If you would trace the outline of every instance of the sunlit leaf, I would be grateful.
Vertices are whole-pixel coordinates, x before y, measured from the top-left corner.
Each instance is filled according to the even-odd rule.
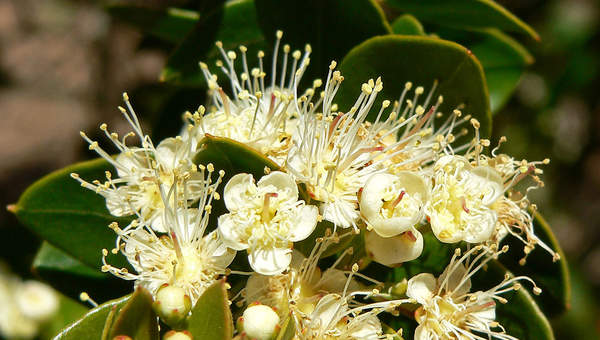
[[[224,281],[218,281],[207,289],[198,300],[196,304],[192,309],[192,313],[188,321],[188,329],[194,337],[194,339],[219,340],[227,340],[232,338],[233,330],[232,315],[229,307],[226,284]]]
[[[384,99],[395,100],[400,96],[406,82],[410,81],[416,86],[422,86],[429,90],[436,79],[438,83],[436,94],[443,95],[444,101],[439,110],[448,115],[455,108],[464,106],[462,111],[478,119],[481,124],[480,134],[487,136],[491,133],[491,117],[487,87],[481,64],[467,48],[452,42],[424,36],[412,36],[391,35],[370,39],[351,50],[342,62],[339,68],[345,79],[335,99],[341,110],[346,111],[353,105],[361,90],[361,84],[372,78],[382,77],[384,89],[373,106],[379,108]],[[377,110],[372,110],[371,118],[377,114]]]
[[[137,340],[159,340],[157,317],[152,308],[152,303],[153,299],[151,294],[144,288],[138,287],[126,304],[121,308],[110,330],[110,340],[118,335],[126,335]]]

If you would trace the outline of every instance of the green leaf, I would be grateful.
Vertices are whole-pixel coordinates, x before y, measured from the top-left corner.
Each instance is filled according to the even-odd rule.
[[[109,274],[103,273],[98,269],[88,266],[47,242],[44,241],[33,262],[32,268],[35,273],[55,288],[70,297],[77,299],[83,289],[98,301],[105,301],[125,294],[131,291],[132,283],[115,277]]]
[[[506,333],[516,338],[523,340],[550,340],[554,339],[553,331],[548,320],[528,291],[529,287],[525,282],[522,288],[516,291],[511,291],[501,295],[509,301],[505,304],[499,303],[496,304],[496,320],[506,329]],[[475,276],[473,283],[474,287],[471,291],[488,289],[502,281],[503,277],[507,273],[512,276],[510,272],[497,261],[491,260],[485,268],[484,266],[484,271]]]
[[[223,181],[225,182],[234,175],[240,173],[251,173],[257,181],[265,174],[265,167],[274,170],[278,170],[279,166],[254,149],[234,140],[223,137],[218,137],[210,135],[206,135],[198,144],[199,151],[194,159],[194,163],[206,165],[211,162],[217,171],[223,169],[226,173]]]
[[[158,340],[159,338],[157,317],[152,308],[153,297],[145,288],[138,287],[129,300],[126,305],[122,307],[110,330],[110,340],[118,335],[125,335],[129,336],[133,339],[140,340]]]
[[[489,0],[457,0],[453,1],[441,0],[385,0],[390,7],[411,14],[423,21],[438,25],[459,28],[474,29],[495,27],[505,31],[515,32],[527,35],[536,40],[539,40],[539,35],[529,26],[496,2]]]
[[[197,86],[205,85],[205,81],[198,65],[198,61],[205,61],[212,69],[216,60],[220,59],[221,55],[214,45],[214,41],[222,41],[224,50],[235,49],[240,45],[244,45],[249,49],[248,62],[252,66],[258,50],[267,46],[258,25],[253,0],[235,0],[215,9],[199,20],[196,26],[185,38],[169,58],[165,67],[162,71],[160,77],[161,81],[172,82],[178,84]]]
[[[63,295],[59,295],[59,309],[48,323],[44,325],[40,333],[41,339],[51,339],[63,329],[63,328],[81,318],[88,310],[88,309],[81,304]]]
[[[497,113],[510,97],[518,84],[522,74],[526,68],[534,62],[533,56],[518,42],[507,35],[496,29],[490,29],[472,32],[469,32],[446,29],[438,32],[443,38],[460,43],[469,48],[482,64],[485,73],[490,95],[490,101],[492,112]]]
[[[551,229],[547,222],[540,214],[536,213],[534,223],[535,234],[559,255],[561,259],[556,262],[552,262],[552,255],[538,245],[527,257],[526,265],[522,266],[518,262],[524,256],[523,245],[520,241],[513,237],[507,236],[504,242],[510,246],[510,251],[499,259],[507,268],[517,275],[524,275],[533,279],[542,290],[542,294],[534,297],[543,310],[551,317],[564,312],[570,308],[571,294],[571,285],[569,271],[567,261],[565,255]]]
[[[111,215],[106,208],[104,198],[87,189],[81,187],[77,181],[70,177],[71,173],[76,172],[83,178],[89,180],[105,178],[105,171],[114,170],[103,158],[75,164],[47,175],[30,186],[22,195],[16,205],[10,208],[16,215],[19,221],[50,243],[88,266],[95,268],[101,268],[101,249],[114,247],[116,235],[107,227],[109,223],[116,221],[123,225],[129,224],[130,218],[118,218]],[[113,263],[117,266],[123,266],[127,264],[124,257],[116,256]]]
[[[405,82],[411,81],[415,86],[423,86],[429,90],[436,79],[439,83],[436,92],[445,98],[440,111],[449,114],[456,108],[464,104],[463,112],[472,115],[480,121],[481,125],[480,133],[485,137],[491,133],[491,117],[487,87],[481,64],[468,49],[455,43],[431,37],[390,35],[370,39],[351,50],[341,63],[340,70],[345,79],[336,97],[336,101],[342,110],[350,110],[361,90],[361,84],[371,78],[382,77],[384,89],[373,106],[379,108],[384,99],[397,99],[404,89]],[[372,110],[372,119],[377,110]]]
[[[383,11],[374,0],[359,0],[349,1],[327,0],[296,0],[290,1],[268,0],[256,0],[256,7],[258,15],[258,20],[266,38],[270,40],[275,39],[275,30],[283,30],[285,43],[289,43],[293,48],[301,48],[307,43],[312,44],[311,65],[307,71],[306,79],[312,81],[312,77],[321,77],[328,71],[327,67],[332,60],[340,61],[352,48],[366,39],[379,35],[391,34],[391,29],[385,18]]]
[[[188,321],[189,327],[188,329],[195,339],[216,340],[228,340],[232,338],[233,330],[233,324],[231,312],[229,307],[226,284],[224,281],[219,281],[208,288],[200,297],[193,309]]]
[[[394,34],[409,35],[425,35],[425,31],[421,23],[412,15],[408,14],[404,14],[395,19],[391,25],[392,30]]]
[[[128,24],[134,25],[144,31],[168,42],[177,43],[181,42],[188,33],[194,28],[200,17],[199,13],[195,11],[186,9],[172,7],[162,8],[156,8],[128,3],[120,2],[114,2],[107,5],[107,9],[110,14]]]
[[[284,320],[284,321],[277,337],[276,340],[292,340],[296,334],[295,324],[294,320],[290,317],[289,317]]]
[[[93,339],[100,339],[104,332],[105,327],[112,324],[111,319],[122,306],[127,302],[131,295],[129,295],[105,303],[93,309],[86,314],[79,320],[63,329],[53,340],[70,340]]]

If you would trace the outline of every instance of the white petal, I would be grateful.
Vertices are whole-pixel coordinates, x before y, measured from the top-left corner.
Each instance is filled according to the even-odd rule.
[[[256,185],[260,188],[265,188],[272,185],[275,189],[273,190],[278,194],[277,201],[287,201],[296,202],[298,199],[298,189],[297,185],[292,176],[283,172],[278,171],[274,171],[269,174],[262,177]]]
[[[314,230],[317,224],[318,210],[317,206],[307,205],[302,205],[295,210],[293,217],[293,222],[294,227],[291,233],[289,240],[293,242],[297,242],[306,239]]]
[[[246,207],[249,200],[249,192],[256,192],[256,188],[252,174],[240,173],[232,177],[227,183],[224,188],[223,198],[226,206],[229,211],[235,210]]]
[[[226,246],[223,242],[217,230],[210,232],[207,236],[203,237],[207,242],[211,242],[214,248],[214,250],[212,254],[212,258],[216,265],[221,268],[227,268],[233,261],[236,255],[236,251],[231,248]]]
[[[321,330],[326,330],[331,329],[340,321],[339,318],[347,308],[347,306],[339,294],[328,294],[321,298],[317,304],[314,311],[311,314],[311,319],[318,322]]]
[[[377,262],[387,266],[393,266],[398,264],[416,259],[422,253],[423,245],[423,238],[420,232],[413,228],[410,232],[415,238],[415,241],[408,235],[400,235],[388,238],[384,238],[373,232],[367,232],[365,235],[365,246],[368,254]]]
[[[181,141],[174,138],[167,138],[162,141],[159,144],[156,148],[155,157],[157,162],[162,165],[170,169],[174,169],[177,165],[178,161],[177,152],[182,143]]]
[[[483,213],[477,216],[476,220],[471,223],[469,223],[469,227],[465,231],[464,237],[464,241],[471,243],[479,243],[484,242],[490,239],[495,228],[498,219],[496,212],[492,210],[486,209]]]
[[[485,184],[481,189],[485,194],[481,202],[486,205],[489,205],[495,202],[498,198],[504,194],[503,180],[500,174],[494,169],[488,166],[478,166],[472,170],[472,173],[482,178]]]
[[[428,328],[426,324],[423,324],[416,327],[414,335],[414,340],[428,340],[435,339],[435,337],[431,337],[431,332],[429,328]]]
[[[355,222],[359,217],[359,215],[355,208],[354,204],[341,199],[331,203],[324,203],[319,207],[322,215],[324,219],[331,222],[338,227],[347,228],[352,227],[355,223]]]
[[[290,249],[273,248],[264,250],[260,249],[249,250],[248,260],[253,270],[260,274],[267,275],[275,275],[281,273],[288,268],[291,261],[292,253]]]
[[[428,273],[421,273],[409,279],[407,287],[406,295],[411,298],[416,300],[419,304],[423,305],[427,305],[428,303],[434,296],[437,283],[436,278],[432,274]]]
[[[247,240],[244,239],[241,234],[242,230],[240,230],[243,226],[236,222],[234,214],[223,214],[218,219],[218,229],[219,235],[226,246],[231,248],[235,250],[243,250],[248,248]]]

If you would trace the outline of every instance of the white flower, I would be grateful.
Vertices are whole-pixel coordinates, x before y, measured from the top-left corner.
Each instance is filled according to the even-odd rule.
[[[395,175],[383,173],[373,175],[367,180],[360,196],[360,212],[367,223],[380,237],[391,237],[396,236],[409,230],[422,220],[424,213],[424,206],[429,198],[429,190],[422,177],[415,173],[404,171]]]
[[[47,285],[37,281],[28,280],[21,283],[17,288],[15,293],[15,300],[17,304],[24,316],[38,322],[43,322],[48,320],[55,314],[58,309],[59,305],[58,297],[55,291]]]
[[[508,276],[499,284],[485,291],[470,292],[471,288],[471,277],[491,259],[499,254],[508,250],[507,247],[498,253],[478,245],[460,258],[460,248],[456,251],[449,265],[437,279],[432,274],[426,273],[419,274],[409,279],[406,293],[408,297],[412,298],[421,306],[415,313],[416,320],[419,324],[415,332],[415,340],[446,339],[517,339],[506,334],[501,326],[495,320],[495,301],[507,302],[500,294],[509,291],[518,289],[522,286],[518,281],[524,280],[532,282],[528,277],[512,277]],[[534,293],[538,294],[542,291],[534,284]],[[472,254],[475,258],[471,259]]]
[[[225,204],[230,213],[219,216],[218,230],[225,244],[229,247],[236,250],[248,249],[248,257],[251,267],[258,273],[268,275],[278,274],[284,271],[289,265],[291,261],[291,247],[293,243],[303,240],[309,236],[315,228],[318,217],[317,207],[306,205],[303,200],[298,201],[298,188],[292,177],[282,172],[276,171],[262,177],[256,185],[251,174],[238,174],[232,177],[225,187],[224,192],[224,198]]]
[[[214,232],[204,235],[209,221],[212,200],[218,198],[216,190],[224,173],[221,171],[216,182],[211,184],[210,179],[213,168],[211,163],[207,167],[208,172],[199,193],[200,198],[197,209],[183,207],[186,197],[182,201],[177,199],[177,189],[186,185],[184,180],[174,184],[164,202],[166,208],[164,216],[164,225],[167,232],[167,236],[159,236],[148,226],[136,220],[122,230],[114,223],[110,226],[118,236],[113,254],[121,250],[138,274],[129,273],[125,268],[119,269],[107,264],[108,251],[104,248],[102,270],[128,280],[135,280],[137,285],[147,288],[154,296],[162,285],[167,284],[182,288],[191,299],[193,304],[208,286],[215,282],[219,276],[225,275],[227,266],[234,260],[235,252],[227,248],[220,239],[218,233]],[[205,169],[201,165],[200,174],[204,179]]]
[[[306,340],[334,339],[347,340],[372,340],[383,339],[381,324],[374,311],[367,312],[363,312],[365,308],[361,307],[350,308],[348,302],[348,298],[335,294],[329,294],[322,297],[318,302],[313,312],[306,318],[302,319],[296,329],[299,339]]]
[[[116,168],[118,178],[113,178],[110,172],[106,173],[106,180],[103,184],[98,180],[89,183],[74,173],[70,175],[80,182],[83,187],[92,190],[105,197],[108,210],[115,216],[125,216],[137,213],[142,220],[158,232],[166,232],[167,228],[163,225],[165,208],[163,202],[161,191],[168,191],[172,184],[181,176],[188,177],[186,182],[189,202],[197,200],[200,196],[202,191],[197,188],[201,185],[202,180],[196,172],[196,166],[192,163],[193,151],[192,141],[181,137],[165,139],[155,147],[149,136],[143,133],[137,117],[130,104],[128,95],[123,95],[127,110],[119,106],[120,110],[134,130],[120,140],[118,135],[107,130],[106,124],[102,124],[100,128],[113,143],[120,152],[115,158],[110,155],[100,147],[96,141],[92,141],[85,133],[81,132],[81,136],[90,144],[90,150],[94,150],[103,158]],[[139,137],[142,147],[129,146],[126,143],[126,137]]]
[[[296,122],[293,88],[300,80],[309,62],[310,46],[306,47],[304,55],[298,50],[291,53],[289,44],[283,46],[282,65],[278,74],[278,55],[282,31],[277,31],[269,84],[265,85],[266,74],[263,68],[264,52],[258,51],[259,63],[257,68],[249,69],[246,58],[247,47],[239,46],[241,54],[241,70],[236,70],[237,53],[233,51],[225,51],[221,42],[215,43],[224,58],[218,64],[230,84],[232,97],[228,96],[217,81],[217,75],[210,73],[207,64],[201,63],[201,69],[207,81],[214,108],[205,113],[204,107],[199,108],[194,114],[186,112],[185,119],[192,124],[184,130],[184,135],[188,134],[198,141],[206,134],[234,139],[251,147],[268,156],[279,164],[283,162],[290,143],[290,136]]]
[[[309,90],[298,102],[300,115],[300,119],[286,163],[286,168],[300,182],[305,184],[311,197],[321,202],[320,210],[324,218],[343,228],[354,227],[356,230],[359,217],[357,193],[369,177],[381,169],[370,164],[376,156],[374,152],[382,149],[374,138],[368,138],[368,131],[363,124],[378,94],[382,89],[382,83],[380,79],[363,84],[361,94],[355,106],[346,114],[336,112],[337,108],[332,102],[343,78],[339,71],[333,71],[336,63],[332,62],[323,95],[316,105],[310,102],[315,92],[315,88]],[[323,106],[321,112],[314,114],[321,101]]]
[[[430,218],[431,228],[438,239],[443,242],[450,243],[465,241],[471,243],[479,243],[490,239],[495,228],[498,219],[497,214],[491,207],[503,194],[503,187],[500,175],[489,167],[473,167],[465,157],[449,155],[440,158],[433,167],[433,178],[434,186],[431,192],[431,199],[426,211]]]

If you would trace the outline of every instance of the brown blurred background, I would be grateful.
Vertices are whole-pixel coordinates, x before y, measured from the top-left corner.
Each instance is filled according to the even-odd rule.
[[[82,129],[93,133],[101,122],[124,128],[116,107],[124,90],[135,91],[154,86],[167,55],[158,42],[145,40],[137,30],[114,20],[95,1],[39,0],[0,0],[0,206],[14,203],[25,188],[44,174],[90,156],[78,133]],[[598,328],[596,291],[600,286],[600,131],[600,37],[598,29],[600,4],[592,0],[505,0],[500,2],[537,30],[543,39],[540,43],[525,42],[537,61],[524,76],[513,98],[495,118],[494,137],[505,135],[510,139],[504,151],[530,159],[550,157],[552,161],[545,174],[546,188],[535,193],[535,199],[554,229],[568,256],[574,279],[573,313],[559,320],[554,320],[558,338],[590,338],[589,327]],[[40,242],[19,224],[13,216],[3,210],[0,214],[0,258],[21,276],[30,276],[29,265]],[[134,107],[145,108],[139,96],[133,98]],[[581,323],[584,330],[573,328],[572,319]]]

